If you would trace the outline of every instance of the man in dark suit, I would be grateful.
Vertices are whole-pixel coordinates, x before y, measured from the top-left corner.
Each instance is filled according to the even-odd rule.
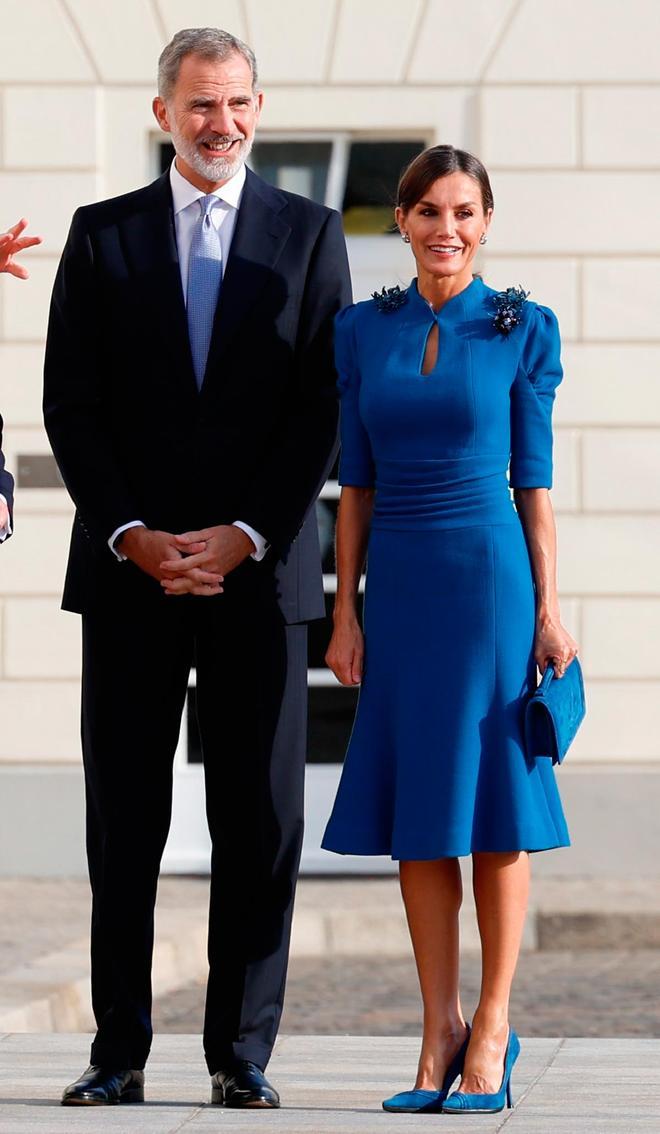
[[[5,233],[0,233],[0,273],[6,273],[20,279],[27,279],[29,274],[26,268],[16,260],[16,256],[26,249],[41,243],[41,237],[22,236],[29,222],[23,217]],[[0,543],[12,534],[13,516],[13,501],[14,479],[5,466],[5,458],[2,450],[3,420],[0,414]]]
[[[197,710],[203,750],[207,815],[213,845],[209,926],[209,978],[203,1042],[215,1101],[230,1106],[278,1106],[279,1098],[264,1076],[281,1015],[294,891],[302,836],[306,714],[306,622],[323,614],[320,560],[313,505],[334,453],[337,411],[332,348],[333,314],[351,299],[341,217],[324,207],[264,183],[244,166],[262,104],[253,53],[241,40],[212,28],[179,32],[161,55],[155,115],[178,151],[171,170],[148,188],[77,210],[55,282],[46,351],[44,410],[49,438],[76,510],[63,606],[83,615],[82,736],[87,798],[88,857],[92,889],[92,995],[98,1028],[87,1072],[64,1092],[66,1105],[140,1101],[151,1038],[150,973],[157,878],[170,818],[172,766],[191,664],[197,669]]]

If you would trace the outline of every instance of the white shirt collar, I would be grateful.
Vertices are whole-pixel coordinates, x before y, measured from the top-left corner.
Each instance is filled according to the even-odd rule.
[[[174,159],[170,167],[170,181],[173,200],[174,214],[176,215],[205,194],[180,174],[176,166]],[[246,177],[246,171],[245,164],[242,164],[237,173],[224,184],[213,191],[213,195],[235,209],[239,208]]]

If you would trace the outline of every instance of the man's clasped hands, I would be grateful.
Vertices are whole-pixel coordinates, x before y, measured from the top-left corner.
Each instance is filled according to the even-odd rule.
[[[178,535],[134,526],[121,535],[120,550],[143,571],[158,580],[167,595],[190,594],[208,596],[222,593],[224,577],[250,555],[255,549],[252,540],[242,529],[233,525],[220,525]]]

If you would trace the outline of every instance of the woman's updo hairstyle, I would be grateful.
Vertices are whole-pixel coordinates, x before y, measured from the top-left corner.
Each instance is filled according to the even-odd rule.
[[[438,145],[425,150],[412,160],[403,173],[398,184],[397,203],[404,213],[414,207],[425,195],[433,183],[438,179],[457,172],[461,172],[472,178],[479,185],[484,213],[494,207],[493,193],[487,171],[480,160],[468,152],[449,145]]]

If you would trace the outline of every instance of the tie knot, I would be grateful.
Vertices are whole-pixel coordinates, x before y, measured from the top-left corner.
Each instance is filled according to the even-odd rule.
[[[217,199],[214,194],[209,194],[199,198],[199,203],[202,216],[208,217],[213,206]]]

